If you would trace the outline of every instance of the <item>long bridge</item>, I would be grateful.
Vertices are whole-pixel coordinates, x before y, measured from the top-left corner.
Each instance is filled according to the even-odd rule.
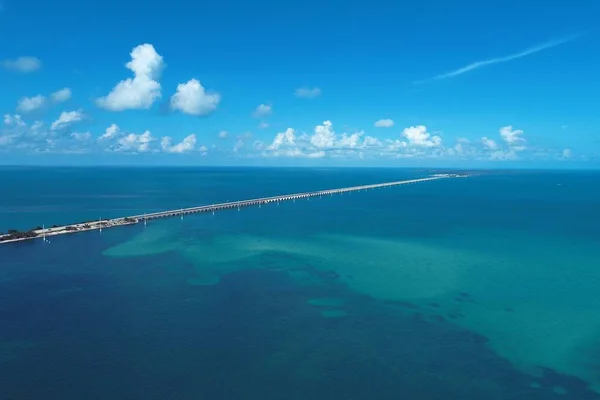
[[[341,194],[366,190],[425,182],[448,178],[466,177],[468,175],[448,174],[437,174],[430,177],[399,181],[322,190],[244,200],[171,210],[111,219],[102,219],[69,225],[38,229],[31,231],[0,235],[0,244],[28,240],[41,237],[46,243],[48,236],[94,230],[118,226],[136,224],[142,222],[146,224],[148,220],[180,216],[183,220],[184,215],[200,213],[214,212],[232,209],[239,209],[254,206],[260,206],[272,203],[277,203],[330,195]]]

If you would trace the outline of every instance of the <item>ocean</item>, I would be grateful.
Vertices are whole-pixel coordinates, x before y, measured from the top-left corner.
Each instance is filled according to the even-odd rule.
[[[40,240],[0,245],[0,399],[439,399],[484,400],[600,399],[600,171],[490,171],[464,179],[449,179],[202,215],[193,215],[104,230],[52,237],[49,244]],[[436,171],[424,169],[272,168],[49,168],[1,167],[0,230],[24,229],[274,195],[424,177]]]

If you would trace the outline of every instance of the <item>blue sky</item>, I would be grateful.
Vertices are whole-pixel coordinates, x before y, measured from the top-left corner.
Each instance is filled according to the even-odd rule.
[[[294,3],[278,1],[155,2],[0,0],[0,105],[3,117],[0,133],[0,164],[336,165],[550,167],[600,167],[600,70],[599,33],[595,27],[600,3],[592,0],[542,2],[525,0],[384,2],[303,1]]]

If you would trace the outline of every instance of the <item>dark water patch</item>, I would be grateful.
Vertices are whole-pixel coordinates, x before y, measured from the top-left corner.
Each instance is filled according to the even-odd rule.
[[[487,348],[484,338],[442,321],[432,321],[410,309],[399,307],[404,313],[390,312],[389,307],[368,297],[353,293],[333,279],[323,285],[300,287],[285,271],[245,270],[224,275],[218,285],[199,288],[183,284],[187,267],[171,260],[170,268],[175,268],[172,276],[164,286],[145,285],[155,280],[143,277],[147,274],[166,277],[164,259],[150,257],[143,262],[127,263],[108,258],[98,261],[107,273],[93,278],[74,278],[70,285],[61,278],[46,276],[28,287],[41,293],[44,287],[63,289],[71,285],[85,288],[72,304],[59,296],[29,316],[40,325],[14,331],[21,334],[38,329],[37,344],[0,365],[4,398],[119,399],[209,398],[216,399],[242,398],[247,399],[370,399],[374,398],[455,399],[550,399],[556,396],[551,388],[558,385],[566,389],[565,399],[599,399],[583,389],[580,382],[546,373],[538,389],[530,388],[531,378],[518,372]],[[307,300],[324,296],[344,298],[345,317],[325,319]],[[53,333],[44,328],[50,325],[65,327]],[[35,303],[44,303],[43,296],[38,294]],[[8,325],[19,325],[24,321],[11,320]],[[25,285],[18,297],[26,296]]]

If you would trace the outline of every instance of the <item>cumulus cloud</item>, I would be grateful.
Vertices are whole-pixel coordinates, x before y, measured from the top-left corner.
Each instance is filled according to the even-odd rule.
[[[265,117],[271,114],[272,114],[272,106],[270,105],[264,104],[260,104],[256,109],[253,114],[254,116],[258,118]]]
[[[221,99],[220,94],[216,93],[207,93],[199,81],[195,79],[192,79],[187,82],[178,85],[176,93],[171,97],[170,104],[171,109],[180,111],[187,114],[198,116],[208,115],[216,109]]]
[[[116,124],[112,124],[104,131],[106,132],[97,139],[99,140],[103,140],[112,139],[116,137],[120,134],[120,129]]]
[[[315,158],[320,158],[329,155],[333,157],[337,157],[346,155],[350,153],[354,154],[358,154],[358,150],[381,144],[377,139],[370,137],[364,137],[364,132],[346,133],[338,134],[334,131],[332,121],[326,120],[321,124],[316,126],[313,131],[312,135],[303,134],[299,134],[292,128],[287,128],[284,132],[277,133],[271,144],[261,147],[263,156],[272,157]]]
[[[172,145],[172,138],[167,136],[161,139],[161,147],[164,152],[175,153],[183,153],[192,151],[195,147],[197,142],[196,134],[190,134],[184,138],[181,142],[174,145]]]
[[[518,153],[522,152],[527,149],[525,145],[526,141],[523,136],[524,132],[518,129],[515,129],[511,126],[506,126],[499,129],[499,134],[500,138],[504,143],[503,147],[491,138],[487,137],[482,137],[481,142],[485,150],[489,152],[488,155],[491,160],[514,160],[519,158]]]
[[[13,115],[8,114],[4,114],[3,118],[3,122],[5,125],[24,126],[25,126],[25,123],[20,115],[17,114]]]
[[[306,87],[302,87],[295,90],[294,94],[296,97],[310,99],[315,98],[321,95],[321,89],[317,87],[311,88]]]
[[[258,140],[253,143],[253,148],[258,151],[261,151],[265,149],[265,143],[262,141]]]
[[[25,132],[26,132],[27,127],[25,122],[20,115],[16,114],[16,115],[5,114],[3,117],[3,126],[0,132],[0,146],[4,147],[12,143],[14,140]]]
[[[390,128],[394,126],[394,121],[391,119],[380,119],[374,123],[374,126],[380,128]]]
[[[91,133],[89,132],[84,132],[80,133],[74,132],[75,133],[71,133],[71,138],[72,136],[75,140],[82,141],[86,141],[90,139],[91,137]]]
[[[260,123],[258,127],[260,128],[258,129],[265,129],[269,127],[269,123],[263,121],[263,122]]]
[[[156,138],[152,136],[151,132],[147,130],[140,134],[132,133],[127,133],[121,130],[119,126],[115,124],[111,124],[105,131],[105,133],[98,138],[98,144],[102,146],[106,151],[113,152],[143,153],[157,150],[156,148],[152,149],[152,143],[157,142]]]
[[[30,73],[36,71],[40,69],[42,65],[41,61],[36,57],[29,56],[25,56],[14,59],[3,60],[1,64],[5,69],[13,71],[23,73]]]
[[[512,126],[506,126],[501,128],[500,129],[500,136],[509,146],[513,146],[517,144],[526,141],[522,136],[523,134],[523,130],[514,130]]]
[[[164,66],[163,57],[157,53],[152,44],[143,44],[134,48],[130,53],[131,59],[125,66],[134,73],[134,78],[128,78],[118,83],[107,96],[97,99],[96,104],[100,107],[112,111],[121,111],[129,109],[145,109],[150,108],[155,101],[161,97],[161,86],[158,80]]]
[[[72,94],[71,90],[68,88],[63,88],[51,94],[51,100],[56,103],[59,103],[67,101],[71,98]]]
[[[83,115],[81,111],[77,110],[77,111],[62,112],[57,120],[51,123],[50,130],[54,131],[65,128],[71,125],[76,122],[83,120]]]
[[[494,140],[487,137],[482,137],[481,140],[482,143],[485,148],[491,150],[496,150],[498,147],[497,143]]]
[[[40,95],[29,97],[24,97],[19,100],[17,107],[17,111],[23,113],[30,113],[34,111],[38,110],[44,107],[46,100],[44,96]]]
[[[291,146],[296,146],[295,129],[289,128],[285,131],[277,134],[271,145],[267,146],[267,150],[277,150],[282,147]]]
[[[362,131],[336,133],[332,121],[326,120],[316,126],[311,134],[301,133],[291,128],[277,134],[271,143],[263,148],[261,154],[267,157],[291,157],[318,158],[322,157],[341,158],[351,157],[360,159],[422,157],[429,158],[455,155],[459,152],[466,153],[460,146],[448,149],[443,146],[441,137],[430,134],[425,126],[415,126],[404,129],[402,133],[402,138],[390,139],[381,139],[367,135]]]
[[[118,139],[116,145],[110,148],[110,150],[120,152],[129,152],[138,153],[149,152],[151,144],[155,139],[147,129],[144,133],[140,134],[131,133],[124,136]]]
[[[32,123],[27,122],[20,114],[5,114],[0,125],[0,144],[4,147],[13,150],[24,150],[29,151],[38,149],[41,146],[47,146],[51,133],[44,129],[44,124],[40,121],[35,121]]]
[[[27,97],[22,97],[18,102],[17,107],[17,111],[26,114],[41,110],[53,104],[57,104],[69,100],[71,97],[71,90],[68,88],[64,88],[50,94],[49,99],[44,96],[40,94],[35,96]]]
[[[237,153],[238,152],[245,147],[245,144],[243,140],[239,139],[238,139],[234,145],[233,150],[233,151]]]
[[[223,139],[227,138],[228,136],[228,132],[224,130],[221,130],[218,134],[218,138]]]
[[[403,130],[402,134],[408,141],[408,145],[420,147],[437,147],[441,146],[442,140],[440,136],[434,135],[433,136],[428,132],[426,127],[422,125],[412,126]]]
[[[313,135],[310,140],[310,143],[317,148],[330,148],[334,146],[335,140],[335,134],[333,130],[333,126],[331,121],[328,120],[323,122],[323,124],[315,127]]]
[[[367,147],[380,147],[382,144],[380,140],[374,137],[368,136],[366,136],[363,141],[364,146]]]

